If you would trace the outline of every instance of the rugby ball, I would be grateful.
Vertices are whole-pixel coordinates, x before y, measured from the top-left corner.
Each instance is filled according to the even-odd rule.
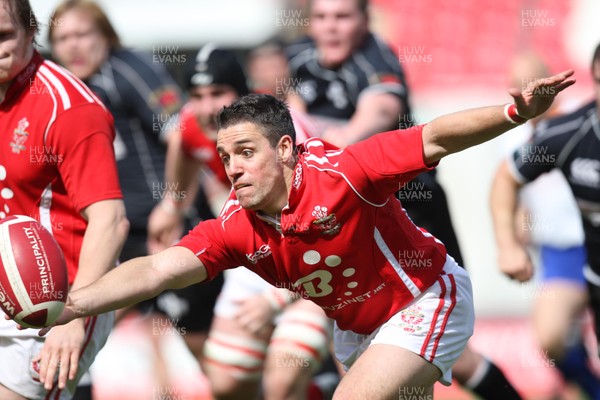
[[[51,233],[36,220],[24,215],[13,215],[0,220],[0,289],[0,307],[9,317],[22,326],[30,328],[40,328],[52,324],[58,317],[64,308],[68,292],[68,277],[66,263],[61,249]]]

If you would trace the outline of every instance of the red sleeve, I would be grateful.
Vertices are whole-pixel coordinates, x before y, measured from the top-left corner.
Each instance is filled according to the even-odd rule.
[[[194,158],[193,154],[195,149],[198,147],[197,140],[199,133],[196,128],[197,125],[193,115],[185,106],[181,111],[179,116],[180,120],[181,144],[181,148],[184,154],[185,155],[190,158]]]
[[[46,139],[46,145],[52,146],[62,158],[62,162],[58,166],[60,175],[72,201],[78,212],[93,203],[104,200],[122,198],[113,147],[113,141],[115,136],[112,118],[99,104],[86,104],[68,110],[59,116],[53,125]]]
[[[200,222],[197,226],[181,239],[176,245],[189,249],[196,255],[206,268],[209,280],[212,279],[225,269],[238,267],[241,263],[234,260],[225,243],[220,219],[213,219]]]
[[[408,182],[421,173],[435,168],[438,163],[430,166],[425,164],[423,149],[422,132],[424,125],[420,125],[404,130],[397,130],[385,132],[374,135],[368,139],[349,146],[346,150],[348,154],[352,156],[365,173],[377,192],[386,197],[399,190],[400,186]]]

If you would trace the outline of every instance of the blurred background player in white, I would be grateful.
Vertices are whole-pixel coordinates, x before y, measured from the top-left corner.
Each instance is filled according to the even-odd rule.
[[[567,181],[561,171],[550,168],[547,173],[517,190],[517,185],[506,186],[506,182],[514,179],[510,169],[514,167],[511,155],[498,168],[491,190],[491,205],[494,218],[499,267],[507,276],[522,282],[533,278],[533,265],[540,265],[538,279],[541,283],[535,298],[533,318],[535,333],[547,357],[552,360],[566,381],[576,383],[590,399],[600,399],[600,380],[592,366],[582,335],[583,318],[589,300],[583,270],[587,263],[581,215]],[[529,155],[530,163],[553,165],[561,163],[545,144],[534,145],[537,136],[557,134],[576,135],[583,123],[578,112],[560,117],[560,105],[555,102],[547,112],[512,131],[506,138],[508,153],[520,154],[522,161]],[[511,68],[512,86],[522,87],[531,81],[544,77],[548,72],[543,60],[533,53],[524,53],[514,59]],[[533,250],[532,263],[528,250]]]
[[[224,286],[215,307],[215,316],[203,354],[197,355],[210,381],[213,394],[217,399],[248,399],[257,397],[261,391],[265,399],[304,399],[308,393],[311,377],[327,353],[327,323],[323,312],[315,305],[305,300],[295,298],[286,289],[276,289],[252,272],[244,268],[227,271]],[[180,115],[179,131],[171,134],[180,137],[179,146],[176,140],[169,143],[166,176],[167,188],[173,183],[193,196],[199,170],[204,169],[200,183],[208,195],[212,210],[218,213],[230,191],[230,184],[216,149],[216,116],[223,106],[227,106],[248,92],[246,77],[240,64],[233,53],[210,43],[201,48],[192,64],[186,80],[189,84],[190,98]],[[161,205],[155,209],[150,221],[150,231],[157,243],[167,248],[177,236],[181,213],[186,203],[168,195]]]
[[[324,139],[342,147],[366,138],[376,132],[410,127],[414,120],[410,107],[408,89],[402,68],[396,55],[379,37],[369,31],[368,0],[311,0],[309,4],[310,10],[309,36],[288,47],[292,80],[299,85],[294,92],[295,102],[301,101],[313,122],[324,130]],[[399,192],[399,198],[414,223],[440,238],[459,265],[464,266],[457,238],[453,228],[445,193],[433,170],[419,175]],[[520,399],[519,395],[496,365],[467,346],[463,354],[453,368],[453,375],[460,384],[484,398],[493,400]],[[426,200],[420,199],[418,191],[428,195]]]
[[[113,119],[104,106],[83,83],[55,64],[44,60],[34,48],[34,40],[38,27],[34,12],[27,0],[1,0],[0,7],[0,49],[4,60],[0,66],[0,123],[2,139],[0,154],[3,193],[0,217],[17,214],[30,215],[51,231],[65,254],[72,290],[88,285],[114,267],[128,230],[112,145],[114,137]],[[19,331],[13,322],[0,317],[0,398],[4,400],[45,399],[71,399],[77,383],[88,369],[97,353],[104,344],[113,324],[114,314],[108,313],[96,317],[75,320],[44,339],[37,336],[36,331]],[[37,161],[32,162],[31,155],[38,155]]]
[[[48,30],[48,40],[52,47],[53,55],[57,61],[86,83],[108,108],[115,120],[116,135],[114,146],[120,182],[122,186],[127,217],[130,222],[130,231],[119,258],[123,261],[148,254],[147,243],[147,219],[158,198],[162,196],[163,173],[167,139],[161,131],[180,108],[183,100],[181,91],[164,66],[154,61],[152,55],[124,48],[117,33],[105,13],[95,2],[87,0],[66,0],[58,5],[53,11]],[[163,387],[168,384],[166,365],[160,350],[160,335],[149,335],[153,350],[156,379]],[[80,384],[75,399],[80,400],[92,397],[91,383],[85,387]],[[150,333],[152,320],[161,317],[155,314],[150,318],[142,318],[139,322],[146,325],[146,331]],[[135,307],[147,313],[151,310],[153,301],[149,301]],[[117,323],[125,314],[125,309],[117,313]]]

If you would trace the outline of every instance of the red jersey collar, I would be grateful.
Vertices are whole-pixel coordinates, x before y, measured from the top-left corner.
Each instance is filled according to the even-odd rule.
[[[20,71],[18,75],[14,78],[10,86],[7,91],[4,101],[0,104],[3,108],[7,104],[8,104],[18,95],[23,91],[23,89],[30,86],[32,77],[34,77],[39,67],[44,61],[43,57],[35,49],[33,55],[28,65]]]

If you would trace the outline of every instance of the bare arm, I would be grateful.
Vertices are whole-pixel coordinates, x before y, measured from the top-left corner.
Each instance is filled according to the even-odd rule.
[[[511,278],[523,282],[532,278],[533,274],[533,266],[525,247],[519,240],[516,233],[518,228],[515,224],[518,201],[518,193],[521,186],[510,173],[507,161],[503,161],[497,171],[492,184],[491,193],[491,209],[498,254],[498,259],[500,270],[505,274]]]
[[[115,266],[123,244],[127,236],[129,225],[125,215],[125,208],[122,200],[106,200],[92,204],[84,209],[82,214],[88,222],[83,241],[80,254],[79,268],[73,284],[70,290],[75,290],[81,287],[89,285],[105,274]]]
[[[405,111],[402,103],[398,97],[389,93],[379,93],[375,94],[368,94],[361,97],[357,105],[356,110],[345,129],[347,136],[348,144],[355,143],[377,133],[398,125],[399,117]]]
[[[423,130],[423,142],[425,162],[429,165],[435,163],[445,156],[485,142],[511,129],[515,126],[506,119],[503,106],[487,107],[467,110],[442,116],[435,119],[425,126]],[[527,119],[531,119],[541,114],[549,108],[558,93],[575,83],[572,69],[554,76],[532,82],[521,92],[514,88],[509,91],[514,100],[519,115]]]
[[[375,133],[387,130],[391,127],[398,126],[399,118],[405,111],[401,101],[397,96],[389,93],[376,93],[362,96],[359,101],[352,117],[347,124],[341,127],[332,127],[325,132],[324,139],[340,147],[346,147],[351,144],[355,143],[367,138]]]
[[[91,204],[82,211],[82,215],[88,222],[81,248],[78,271],[70,290],[74,290],[90,284],[96,281],[114,267],[129,228],[129,224],[125,216],[125,208],[122,200],[114,199],[101,201]],[[68,379],[75,379],[78,367],[78,361],[85,342],[85,319],[78,318],[65,325],[58,328],[47,338],[40,353],[35,358],[40,364],[40,379],[45,385],[46,389],[51,388],[57,369],[59,373],[59,387],[64,388]]]
[[[207,273],[201,261],[187,248],[176,246],[150,256],[135,258],[124,263],[114,269],[92,284],[69,293],[65,309],[54,325],[63,325],[76,318],[95,315],[134,304],[146,299],[154,297],[166,289],[176,289],[188,286],[206,279]],[[40,331],[40,335],[46,334],[50,328],[46,328]]]
[[[163,250],[172,245],[181,235],[183,231],[183,211],[192,204],[198,190],[197,175],[201,164],[186,156],[182,149],[181,131],[175,130],[169,135],[167,145],[167,153],[165,165],[165,182],[166,191],[162,195],[161,203],[152,210],[148,222],[148,245],[150,253]]]

